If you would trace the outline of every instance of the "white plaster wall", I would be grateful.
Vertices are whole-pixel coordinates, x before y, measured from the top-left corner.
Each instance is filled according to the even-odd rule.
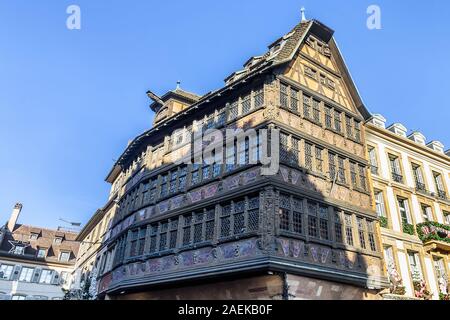
[[[388,186],[386,189],[386,193],[387,197],[386,201],[388,202],[390,213],[390,218],[392,223],[392,227],[394,231],[398,231],[399,232],[401,231],[401,227],[400,220],[397,208],[397,203],[392,187]]]
[[[408,261],[405,253],[403,252],[398,252],[398,259],[400,271],[401,276],[403,281],[403,285],[405,286],[406,291],[406,295],[411,296],[413,296],[413,287],[411,282],[410,277],[408,266]]]
[[[439,290],[437,282],[435,278],[433,263],[430,257],[426,257],[424,258],[425,264],[425,271],[428,278],[430,290],[433,295],[433,299],[439,299]]]

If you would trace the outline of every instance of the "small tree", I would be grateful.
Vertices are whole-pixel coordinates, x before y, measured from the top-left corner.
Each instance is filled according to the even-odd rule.
[[[90,292],[91,280],[89,277],[82,283],[82,287],[79,289],[68,289],[70,290],[63,289],[64,295],[63,299],[66,300],[91,300],[92,296]]]

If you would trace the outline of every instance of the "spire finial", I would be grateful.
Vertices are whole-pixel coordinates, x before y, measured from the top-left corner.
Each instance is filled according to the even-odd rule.
[[[307,20],[305,15],[305,11],[306,11],[304,7],[302,7],[301,10],[301,20],[302,22]]]
[[[181,82],[179,79],[177,82],[176,89],[180,89]]]

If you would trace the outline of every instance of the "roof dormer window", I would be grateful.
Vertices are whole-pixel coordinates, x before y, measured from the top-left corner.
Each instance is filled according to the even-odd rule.
[[[25,251],[25,246],[17,245],[14,247],[13,254],[18,255],[24,255]]]
[[[63,240],[63,236],[55,236],[54,241],[55,244],[61,244]]]
[[[39,237],[39,233],[33,232],[31,233],[30,234],[30,240],[37,240]]]

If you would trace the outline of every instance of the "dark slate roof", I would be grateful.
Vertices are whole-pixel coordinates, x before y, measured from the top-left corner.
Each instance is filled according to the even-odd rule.
[[[311,20],[309,21],[303,21],[298,24],[289,32],[277,40],[269,46],[269,51],[264,54],[265,55],[250,58],[244,65],[245,69],[235,72],[224,80],[227,84],[239,80],[244,76],[254,71],[270,64],[280,64],[290,60],[293,56],[300,44],[300,40],[304,37],[315,20]],[[273,50],[277,45],[281,45],[279,50]],[[252,62],[253,60],[253,64],[249,64]]]
[[[176,90],[172,90],[168,92],[161,97],[161,100],[165,102],[171,98],[172,97],[178,97],[184,100],[188,103],[195,103],[199,101],[202,97],[202,96],[189,92],[179,88],[174,89]],[[156,112],[158,110],[158,106],[161,106],[156,102],[155,102],[150,105],[151,109]]]
[[[17,259],[22,259],[60,263],[59,258],[60,252],[71,252],[71,256],[69,262],[65,264],[74,264],[79,248],[80,243],[76,241],[77,233],[72,232],[49,229],[26,225],[17,224],[12,232],[6,231],[3,241],[0,244],[0,256],[6,256],[13,257]],[[14,243],[17,241],[26,244],[25,254],[20,256],[8,253],[12,246],[11,242]],[[47,257],[44,259],[40,259],[36,258],[37,253],[39,248],[43,248],[47,249]],[[37,240],[31,240],[29,236],[33,233],[38,234]],[[61,244],[55,243],[55,237],[63,237]]]

